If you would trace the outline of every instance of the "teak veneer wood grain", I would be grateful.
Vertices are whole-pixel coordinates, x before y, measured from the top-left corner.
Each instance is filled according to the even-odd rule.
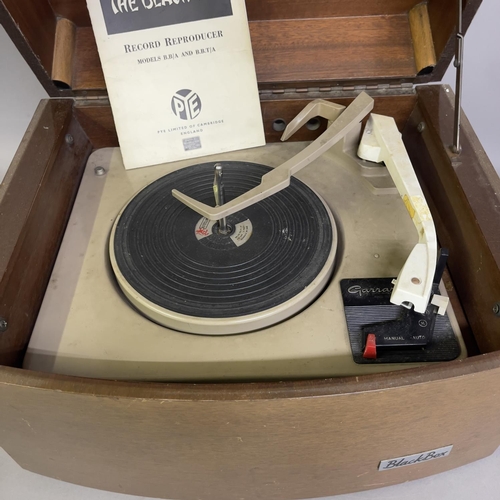
[[[297,19],[335,17],[348,17],[394,15],[407,13],[414,5],[418,4],[421,0],[372,0],[368,2],[364,0],[316,0],[312,1],[296,0],[246,0],[247,13],[250,21],[260,20]],[[85,0],[50,0],[53,9],[57,16],[68,18],[80,27],[91,26]]]
[[[231,500],[235,498],[256,499],[285,499],[318,497],[384,486],[445,471],[492,453],[500,443],[499,403],[490,390],[500,377],[498,363],[485,358],[476,362],[454,363],[446,375],[435,369],[361,378],[276,384],[245,384],[212,386],[179,384],[129,384],[32,374],[12,369],[0,369],[0,442],[7,452],[25,468],[41,474],[92,487],[131,494],[165,498]],[[377,470],[380,460],[428,450],[454,444],[453,452],[448,458],[397,470],[381,472]]]
[[[427,3],[420,3],[410,10],[409,15],[409,20],[415,56],[415,64],[419,74],[431,72],[437,62],[430,24]]]
[[[49,0],[54,12],[57,16],[69,19],[79,27],[84,26],[90,26],[91,24],[90,18],[85,0]]]
[[[81,97],[92,94],[102,99],[42,101],[0,191],[0,315],[8,320],[8,330],[0,336],[0,378],[0,445],[22,466],[37,473],[96,488],[162,498],[243,499],[282,499],[317,497],[389,485],[454,468],[492,453],[500,444],[500,403],[495,393],[500,377],[500,318],[493,316],[491,302],[500,292],[500,183],[465,117],[463,124],[463,153],[458,159],[449,154],[453,116],[451,93],[442,87],[420,87],[415,93],[402,89],[370,89],[370,85],[439,79],[453,55],[454,0],[427,0],[429,22],[438,62],[432,74],[417,78],[407,12],[420,2],[412,0],[340,0],[247,0],[261,89],[262,111],[268,142],[280,140],[271,123],[278,118],[288,121],[312,98],[324,97],[346,105],[356,93],[353,85],[362,82],[375,97],[375,112],[394,116],[425,189],[435,220],[441,245],[451,248],[449,288],[453,301],[460,300],[459,321],[462,328],[470,328],[469,347],[476,341],[482,353],[468,359],[386,374],[336,379],[237,384],[127,383],[37,373],[12,367],[20,363],[32,330],[86,160],[93,149],[117,145],[116,133],[84,0],[3,0],[0,4],[0,20],[51,95],[71,96],[73,91],[57,89],[50,79],[57,18],[61,16],[77,24],[72,85]],[[379,461],[452,444],[450,457],[397,470],[377,472]],[[467,0],[463,23],[467,28],[481,1]],[[310,140],[325,128],[324,122],[318,131],[300,130],[293,140]],[[317,86],[306,94],[284,90],[286,86],[296,90]],[[418,123],[426,123],[422,133],[418,132]]]
[[[48,0],[1,0],[7,10],[8,14],[16,25],[17,29],[21,34],[21,38],[25,38],[31,50],[36,56],[48,75],[51,73],[56,27],[56,18]],[[12,38],[15,33],[7,31]],[[14,42],[18,41],[15,36]]]
[[[361,18],[340,18],[251,22],[250,30],[257,76],[261,88],[272,86],[284,87],[301,85],[306,87],[312,82],[346,81],[367,79],[381,81],[393,78],[415,78],[416,71],[412,41],[407,15],[393,16],[377,16]],[[105,89],[105,84],[92,28],[78,28],[77,33],[73,90],[94,89]]]
[[[118,146],[118,140],[111,110],[108,102],[87,101],[75,105],[75,112],[78,119],[95,149],[112,146]],[[279,142],[282,133],[273,130],[273,122],[278,118],[288,123],[304,108],[311,99],[307,99],[299,94],[294,93],[292,98],[280,94],[267,96],[261,103],[262,114],[266,138],[266,142]],[[401,131],[417,101],[415,94],[401,96],[387,96],[379,97],[375,103],[374,112],[385,114],[392,113]],[[295,134],[293,140],[297,141],[314,140],[326,127],[326,122],[322,121],[320,129],[316,131],[311,131],[304,127]],[[345,97],[332,99],[328,92],[317,94],[322,98],[335,101],[347,107],[354,98]]]
[[[71,88],[73,76],[73,59],[75,46],[76,30],[75,24],[64,18],[60,18],[57,23],[53,59],[52,73],[51,77],[55,84],[62,88]]]
[[[258,81],[262,84],[296,82],[301,81],[305,87],[308,81],[347,81],[351,79],[374,79],[381,80],[395,78],[414,78],[416,73],[412,42],[407,15],[397,16],[378,16],[256,22],[250,24],[250,28]]]
[[[24,467],[35,472],[84,485],[121,492],[167,498],[265,498],[276,499],[316,497],[388,485],[450,469],[492,453],[500,443],[499,404],[492,391],[500,377],[500,352],[448,363],[430,365],[424,368],[371,376],[278,383],[232,384],[162,384],[113,382],[37,373],[0,366],[0,445]],[[427,183],[439,172],[457,169],[446,163],[439,137],[448,138],[452,125],[451,102],[444,89],[428,88],[418,90],[417,95],[376,97],[376,111],[397,115],[407,141],[415,141],[416,167]],[[60,195],[55,187],[40,190],[40,198],[61,200],[77,187],[83,160],[102,131],[92,123],[91,115],[105,117],[109,134],[111,125],[109,109],[101,103],[88,108],[81,102],[73,112],[71,101],[50,101],[38,114],[25,143],[39,143],[47,114],[58,109],[58,145],[66,130],[73,130],[80,153],[74,154],[63,145],[51,169],[75,173]],[[478,235],[499,223],[487,217],[494,200],[483,182],[479,188],[481,196],[462,199],[461,191],[470,192],[468,176],[490,175],[491,166],[479,151],[465,121],[464,171],[453,181],[457,187],[442,186],[449,192],[447,198],[430,190],[433,206],[438,211],[449,203],[463,202],[463,210],[455,217],[463,217]],[[377,472],[380,460],[422,451],[453,444],[453,453],[446,459],[395,471]],[[279,99],[271,94],[262,104],[266,126],[279,114],[292,117],[307,99]],[[487,243],[473,238],[470,249],[461,253],[451,270],[463,265],[466,274],[475,267],[474,251],[485,254]],[[23,167],[30,158],[23,152],[12,167],[10,186],[22,180]],[[40,234],[36,212],[28,212],[24,239],[33,238]],[[472,328],[481,347],[489,337],[485,323],[476,321]],[[467,319],[486,315],[476,302],[465,299]],[[34,243],[41,253],[55,257],[54,244],[46,238]],[[442,153],[421,165],[418,151],[436,148]],[[51,267],[50,258],[32,270],[36,278],[46,276]],[[21,344],[29,339],[30,324],[22,324],[15,337]],[[67,199],[65,208],[59,206],[56,226],[60,229],[72,200]],[[460,228],[452,221],[445,238],[460,240]],[[424,114],[428,132],[414,138],[415,128]],[[485,259],[483,264],[491,275],[499,270],[495,259]],[[34,277],[33,296],[40,298],[44,287]],[[468,173],[466,163],[472,160],[477,153],[480,162]],[[482,284],[472,279],[466,284],[474,291]],[[10,267],[20,266],[16,258],[7,259]],[[496,239],[488,241],[496,256]],[[37,301],[31,301],[32,313],[36,315]],[[462,299],[462,286],[456,290]],[[56,161],[61,154],[65,162]],[[490,311],[489,320],[496,321]]]
[[[344,87],[358,85],[417,83],[440,79],[453,56],[455,16],[450,15],[456,8],[455,0],[430,0],[421,3],[427,6],[430,27],[438,63],[430,74],[417,76],[419,64],[415,62],[414,49],[420,55],[419,40],[411,37],[409,13],[419,2],[414,0],[360,1],[323,0],[315,2],[305,2],[297,0],[246,0],[258,79],[260,89],[295,88],[326,86]],[[51,96],[105,96],[105,84],[96,46],[84,0],[6,0],[0,3],[0,20]],[[56,87],[50,77],[52,71],[57,20],[62,18],[77,25],[72,79],[72,90],[66,90]],[[464,11],[464,31],[468,27],[482,0],[467,0]]]
[[[73,75],[73,83],[72,87],[74,90],[97,89],[104,93],[106,87],[95,38],[91,27],[85,28],[77,28],[76,35]]]
[[[435,51],[438,59],[436,66],[430,75],[417,77],[416,83],[422,83],[431,81],[438,82],[442,79],[449,65],[455,54],[455,45],[456,39],[455,32],[457,0],[428,0],[428,8],[429,18]],[[467,30],[481,4],[482,0],[468,0],[463,2],[463,22],[464,34]]]
[[[454,283],[472,329],[482,353],[500,350],[500,319],[493,314],[492,310],[500,295],[500,181],[466,118],[464,120],[461,134],[462,152],[458,158],[449,153],[452,142],[453,93],[447,86],[424,86],[417,89],[420,104],[412,115],[405,131],[404,136],[411,159],[424,184],[435,221],[441,245],[450,249],[449,267]],[[422,122],[425,126],[422,134],[418,133],[416,126]]]
[[[0,364],[17,365],[21,363],[29,338],[28,332],[33,328],[78,186],[85,162],[92,149],[78,122],[72,119],[72,100],[49,101],[45,100],[40,105],[9,171],[0,187],[0,224],[1,232],[0,257],[0,316],[8,321],[8,330],[0,335]],[[70,145],[65,139],[68,133],[73,141]]]

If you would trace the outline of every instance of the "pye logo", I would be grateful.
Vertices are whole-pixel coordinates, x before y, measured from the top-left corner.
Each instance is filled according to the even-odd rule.
[[[175,115],[183,120],[191,120],[197,117],[201,112],[202,105],[201,100],[197,93],[189,89],[183,89],[176,92],[172,99],[171,103],[172,109]]]

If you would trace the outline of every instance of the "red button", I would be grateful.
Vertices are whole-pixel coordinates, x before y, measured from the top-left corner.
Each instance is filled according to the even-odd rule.
[[[377,357],[376,340],[375,334],[368,334],[366,340],[366,344],[363,356],[366,359],[376,359]]]

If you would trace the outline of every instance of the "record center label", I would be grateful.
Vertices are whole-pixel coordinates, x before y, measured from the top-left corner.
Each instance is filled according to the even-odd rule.
[[[215,225],[216,221],[212,221],[206,218],[202,218],[197,222],[195,229],[195,235],[198,240],[208,237],[212,234],[213,230],[213,226]]]
[[[234,225],[232,233],[228,235],[235,245],[239,247],[246,243],[252,235],[253,230],[253,226],[250,220],[247,219]],[[195,235],[198,241],[208,237],[210,237],[214,232],[214,225],[216,225],[217,221],[212,221],[206,218],[201,218],[195,226]]]
[[[448,446],[428,451],[407,456],[400,457],[388,460],[381,461],[378,470],[380,471],[391,470],[412,465],[415,465],[446,457],[450,455],[453,445]]]
[[[231,238],[236,245],[236,246],[240,246],[247,242],[250,238],[252,234],[253,228],[251,221],[247,219],[246,221],[236,224],[234,230],[233,235],[232,233]]]

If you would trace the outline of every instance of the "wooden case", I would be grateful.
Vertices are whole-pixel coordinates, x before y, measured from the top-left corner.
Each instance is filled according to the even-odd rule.
[[[500,181],[465,117],[462,130],[462,154],[452,155],[453,95],[449,88],[438,84],[413,88],[413,84],[440,80],[454,54],[455,0],[330,0],[307,2],[300,0],[247,0],[267,142],[279,140],[273,120],[288,121],[309,101],[320,96],[346,105],[363,88],[375,98],[375,111],[395,117],[432,209],[441,245],[450,248],[449,273],[446,281],[470,355],[468,359],[386,374],[338,379],[229,384],[141,383],[85,379],[27,371],[19,368],[35,321],[87,158],[94,149],[118,144],[85,0],[3,0],[0,4],[0,20],[52,98],[41,102],[0,190],[0,317],[5,319],[0,336],[0,445],[24,468],[48,476],[101,489],[162,498],[275,499],[319,497],[393,484],[447,470],[491,454],[500,444],[499,404],[495,388],[500,379],[500,319],[493,311],[500,298]],[[448,458],[378,473],[379,461],[450,445],[455,447]],[[463,11],[467,28],[482,0],[467,0]],[[312,140],[327,126],[324,122],[319,130],[296,133],[295,140]]]

